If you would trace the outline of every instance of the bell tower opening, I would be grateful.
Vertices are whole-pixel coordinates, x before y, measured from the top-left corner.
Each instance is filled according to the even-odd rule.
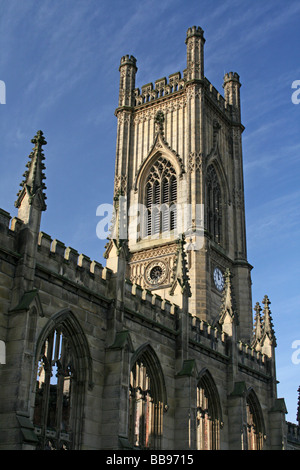
[[[164,233],[168,237],[168,232],[174,230],[176,226],[177,181],[176,173],[171,163],[167,159],[160,156],[153,164],[146,179],[146,184],[145,205],[147,209],[147,225],[145,228],[145,236],[150,236]]]

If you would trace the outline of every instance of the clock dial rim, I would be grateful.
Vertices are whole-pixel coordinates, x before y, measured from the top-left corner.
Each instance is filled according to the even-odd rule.
[[[161,284],[166,280],[167,274],[167,267],[165,263],[161,261],[154,261],[156,262],[151,262],[147,267],[145,273],[145,279],[147,283],[148,284],[152,286],[157,286]],[[157,278],[152,278],[151,274],[155,268],[159,268],[161,271],[161,275]]]
[[[220,293],[223,290],[224,286],[224,275],[222,271],[219,267],[215,267],[213,273],[213,277],[215,286]],[[220,280],[219,282],[216,276],[218,272],[220,276]]]

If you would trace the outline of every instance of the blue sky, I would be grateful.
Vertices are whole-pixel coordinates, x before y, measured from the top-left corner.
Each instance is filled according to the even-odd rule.
[[[118,99],[120,57],[131,53],[138,59],[137,87],[184,69],[186,65],[185,31],[192,25],[200,25],[205,31],[205,75],[222,94],[223,73],[231,71],[239,73],[241,81],[242,119],[246,129],[243,135],[243,145],[247,228],[248,260],[252,264],[253,302],[261,302],[265,293],[269,296],[278,345],[276,351],[277,361],[278,395],[285,398],[288,410],[287,420],[296,422],[297,390],[300,383],[300,364],[292,363],[293,342],[300,339],[300,258],[299,253],[300,221],[299,153],[300,149],[300,106],[292,103],[292,82],[300,79],[299,46],[300,1],[296,0],[274,0],[266,2],[259,0],[187,0],[141,1],[99,0],[0,0],[0,79],[6,84],[6,105],[0,105],[0,207],[15,215],[14,203],[32,145],[30,140],[40,128],[49,144],[45,148],[46,161],[47,211],[43,214],[41,230],[94,259],[103,262],[104,242],[96,237],[96,209],[99,204],[112,202],[117,119],[114,114]]]

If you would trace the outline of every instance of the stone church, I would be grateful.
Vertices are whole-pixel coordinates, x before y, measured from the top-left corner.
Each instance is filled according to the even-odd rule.
[[[114,193],[114,216],[105,253],[106,267],[41,231],[41,215],[46,209],[44,148],[47,143],[42,131],[37,131],[16,202],[17,216],[12,218],[6,210],[0,209],[0,339],[5,348],[5,357],[0,366],[0,449],[70,449],[81,450],[104,449],[208,450],[287,449],[287,441],[284,399],[278,398],[275,359],[276,341],[268,296],[253,304],[251,292],[251,266],[247,259],[245,220],[240,93],[241,84],[238,73],[228,72],[223,79],[224,97],[204,75],[204,32],[199,26],[188,28],[186,39],[187,62],[185,70],[136,88],[137,60],[129,54],[121,58],[119,100],[116,111],[117,129]]]

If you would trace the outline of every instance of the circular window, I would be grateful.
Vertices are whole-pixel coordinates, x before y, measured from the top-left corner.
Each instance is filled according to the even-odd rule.
[[[167,276],[167,269],[166,264],[160,261],[156,261],[158,262],[153,262],[149,264],[146,270],[145,274],[145,278],[148,284],[152,285],[152,286],[160,284],[164,282]]]

